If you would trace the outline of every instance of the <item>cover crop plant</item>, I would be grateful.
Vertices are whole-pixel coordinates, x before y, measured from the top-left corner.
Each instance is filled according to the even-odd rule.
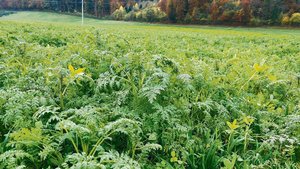
[[[75,27],[71,24],[56,23],[22,23],[1,21],[0,28],[0,169],[20,168],[59,168],[63,169],[74,168],[146,168],[174,169],[189,168],[193,169],[242,168],[299,168],[300,152],[300,87],[299,83],[300,65],[300,34],[298,30],[229,28],[203,27],[186,27],[107,22],[102,25]]]

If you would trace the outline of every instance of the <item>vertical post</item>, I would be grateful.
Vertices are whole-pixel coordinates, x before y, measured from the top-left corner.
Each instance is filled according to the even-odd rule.
[[[84,8],[83,10],[84,6],[84,0],[82,0],[82,26],[84,22]]]

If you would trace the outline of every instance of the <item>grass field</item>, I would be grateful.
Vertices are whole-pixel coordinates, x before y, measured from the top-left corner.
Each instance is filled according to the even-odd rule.
[[[82,26],[80,17],[42,12],[18,12],[8,16],[0,17],[0,168],[147,168],[167,169],[178,168],[206,169],[223,168],[227,169],[240,168],[299,168],[300,152],[300,30],[283,28],[251,28],[171,25],[110,21],[87,19]]]
[[[239,28],[219,26],[218,27],[214,26],[197,26],[171,25],[153,24],[134,22],[112,21],[103,20],[99,20],[88,18],[84,19],[85,26],[103,26],[103,27],[115,25],[124,26],[132,26],[136,27],[141,26],[145,26],[151,28],[166,29],[170,29],[182,28],[181,31],[189,31],[196,32],[207,29],[212,30],[224,30],[228,32],[227,30],[239,31],[244,32],[244,31],[249,32],[254,32],[266,34],[285,34],[300,35],[300,29],[294,28],[292,29],[282,28]],[[64,15],[55,13],[43,12],[17,12],[17,13],[7,16],[0,18],[0,20],[6,21],[29,22],[40,22],[53,23],[60,24],[58,23],[81,25],[81,17],[74,16],[68,15]],[[188,30],[185,29],[188,28]]]

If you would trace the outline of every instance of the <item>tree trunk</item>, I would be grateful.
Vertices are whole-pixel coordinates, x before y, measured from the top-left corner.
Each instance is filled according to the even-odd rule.
[[[98,0],[94,0],[94,14],[97,18],[98,16]]]

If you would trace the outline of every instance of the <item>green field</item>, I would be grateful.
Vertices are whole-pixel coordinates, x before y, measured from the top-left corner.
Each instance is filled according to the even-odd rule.
[[[193,169],[274,168],[299,168],[300,163],[300,30],[281,28],[250,28],[226,27],[169,25],[86,19],[82,26],[80,17],[43,12],[18,12],[8,16],[0,17],[0,169],[21,168],[118,168],[174,169],[189,168]]]

